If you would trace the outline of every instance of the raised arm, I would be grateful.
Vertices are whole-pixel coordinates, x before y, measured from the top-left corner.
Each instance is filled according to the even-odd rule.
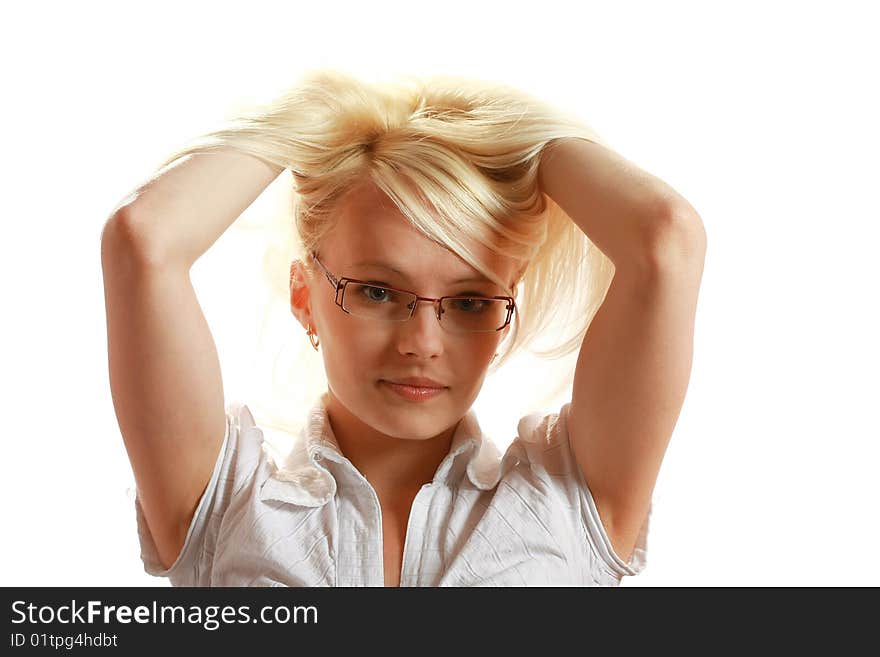
[[[128,237],[136,240],[149,259],[161,258],[163,262],[173,261],[190,267],[207,250],[284,169],[229,147],[210,153],[189,154],[161,169],[122,201],[108,223],[124,223]]]
[[[649,508],[659,469],[685,398],[692,363],[694,320],[706,246],[706,235],[695,209],[668,185],[604,146],[584,140],[565,140],[553,144],[539,168],[539,185],[614,263],[616,272],[602,305],[594,316],[581,347],[576,366],[568,426],[571,448],[588,484],[616,554],[628,562]]]
[[[189,278],[190,267],[282,171],[244,153],[231,150],[206,154],[188,155],[160,171],[128,197],[105,224],[101,244],[107,324],[110,385],[116,414],[136,481],[138,497],[164,567],[170,567],[177,558],[197,504],[208,482],[225,433],[225,404],[217,350]]]

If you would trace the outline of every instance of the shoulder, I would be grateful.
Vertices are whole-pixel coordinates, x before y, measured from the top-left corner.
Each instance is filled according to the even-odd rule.
[[[227,419],[231,427],[237,431],[247,430],[256,427],[256,422],[250,408],[243,402],[239,400],[231,400],[226,403],[226,411]]]
[[[174,563],[165,569],[160,560],[154,537],[147,523],[139,500],[135,499],[137,527],[145,571],[151,575],[170,578],[175,586],[206,586],[210,584],[211,558],[215,551],[221,524],[234,499],[248,496],[248,484],[254,481],[257,470],[265,459],[262,435],[248,406],[240,401],[232,401],[225,404],[226,422],[225,434],[210,477],[198,503],[186,532],[184,542]]]
[[[562,438],[565,431],[564,419],[567,414],[571,404],[568,400],[560,408],[547,412],[537,411],[528,413],[520,418],[517,425],[517,438],[527,443],[536,444],[545,444],[553,440],[558,440]]]
[[[530,413],[519,420],[517,436],[514,442],[518,443],[543,493],[556,502],[557,508],[571,523],[576,529],[576,534],[586,539],[589,550],[601,563],[601,571],[618,581],[621,576],[638,574],[646,565],[648,518],[644,523],[634,550],[629,561],[622,559],[614,550],[606,528],[599,514],[592,493],[571,447],[567,426],[571,402],[565,402],[558,410],[547,413]]]
[[[569,472],[568,462],[571,457],[566,427],[567,415],[571,402],[566,402],[559,409],[549,412],[532,412],[521,417],[517,425],[517,434],[514,441],[525,455],[529,462],[561,466],[565,463],[565,471]],[[550,468],[554,472],[560,468]]]
[[[268,449],[263,430],[258,424],[248,405],[239,400],[232,400],[227,402],[225,407],[227,423],[225,440],[216,465],[220,480],[219,485],[220,491],[226,498],[238,494],[254,477],[259,468],[268,461]]]

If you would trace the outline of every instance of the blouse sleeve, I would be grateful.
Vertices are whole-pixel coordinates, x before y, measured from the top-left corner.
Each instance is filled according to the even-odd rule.
[[[168,569],[163,569],[153,537],[150,531],[139,499],[135,496],[136,523],[141,552],[140,556],[146,573],[158,577],[168,577],[174,586],[210,586],[212,562],[220,526],[225,513],[234,497],[254,475],[262,457],[262,437],[247,406],[237,402],[233,402],[226,405],[226,425],[225,434],[208,484],[200,499],[188,529],[184,544],[175,562]]]
[[[625,562],[615,551],[600,517],[589,487],[571,449],[567,429],[567,417],[571,402],[566,402],[558,412],[543,416],[536,413],[522,418],[519,423],[518,431],[534,472],[544,483],[549,493],[555,497],[576,530],[576,536],[584,550],[589,554],[592,562],[588,564],[590,578],[600,585],[617,586],[623,576],[638,575],[647,566],[647,539],[653,502],[650,506],[629,561]]]

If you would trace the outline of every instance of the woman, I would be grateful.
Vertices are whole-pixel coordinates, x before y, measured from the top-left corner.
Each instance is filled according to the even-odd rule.
[[[145,571],[190,586],[312,586],[615,585],[644,569],[652,490],[683,401],[691,367],[694,318],[706,237],[695,209],[666,184],[614,153],[587,125],[511,87],[445,76],[392,84],[368,84],[340,72],[310,72],[282,97],[177,151],[112,214],[102,236],[111,387],[118,420],[137,483],[136,513]],[[262,432],[246,405],[224,400],[218,355],[188,276],[190,267],[285,168],[294,174],[299,257],[290,265],[289,306],[323,360],[328,382],[291,451],[278,459],[267,456]],[[559,357],[579,348],[571,400],[556,413],[521,417],[516,438],[503,456],[482,433],[472,408],[487,373],[547,329],[565,325],[566,317],[578,321],[573,337],[548,354]]]

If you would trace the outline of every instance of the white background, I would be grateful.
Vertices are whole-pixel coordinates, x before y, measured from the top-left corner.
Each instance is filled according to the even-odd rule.
[[[110,397],[99,236],[103,223],[116,203],[151,173],[153,164],[245,103],[267,99],[294,80],[303,68],[334,67],[356,74],[461,73],[514,84],[577,112],[629,159],[672,185],[699,211],[708,234],[708,250],[697,318],[693,368],[688,395],[656,485],[646,571],[621,585],[880,585],[878,486],[878,265],[878,42],[868,3],[844,2],[460,2],[427,3],[153,2],[5,3],[0,15],[3,237],[2,244],[2,501],[3,528],[0,585],[168,585],[143,573],[135,529],[132,476]],[[195,265],[193,280],[219,349],[227,398],[245,397],[256,317],[258,246],[229,232]],[[513,362],[510,376],[487,382],[477,408],[482,424],[504,446],[535,394]]]

